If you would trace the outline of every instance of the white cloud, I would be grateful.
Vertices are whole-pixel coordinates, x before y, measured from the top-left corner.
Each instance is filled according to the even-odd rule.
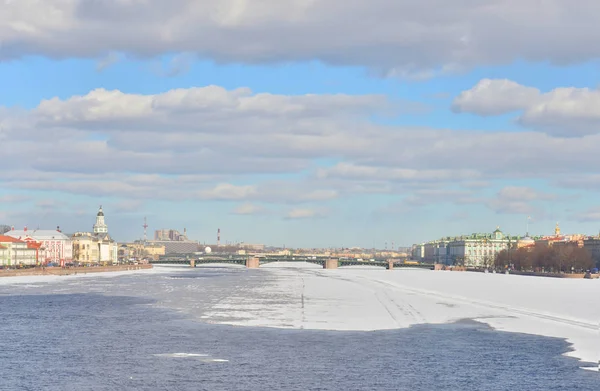
[[[108,68],[114,64],[120,61],[120,57],[117,53],[111,52],[103,58],[102,58],[97,62],[96,69],[99,72],[101,72]]]
[[[234,209],[232,213],[234,214],[241,215],[253,215],[260,214],[265,212],[265,208],[259,205],[254,204],[250,203],[245,203],[238,206]]]
[[[541,129],[551,134],[566,136],[579,136],[600,133],[600,94],[600,90],[591,90],[587,88],[558,88],[542,95],[538,101],[528,107],[518,121],[523,125]]]
[[[293,220],[294,219],[305,219],[321,217],[325,215],[323,211],[313,209],[303,208],[296,208],[288,211],[285,217],[287,219]]]
[[[532,105],[538,100],[540,93],[536,88],[526,87],[515,82],[505,79],[481,79],[472,89],[461,92],[453,101],[452,109],[456,112],[469,112],[484,116],[493,115],[498,115],[524,109]]]
[[[308,1],[252,0],[180,0],[106,1],[70,0],[20,0],[0,3],[0,59],[11,59],[31,55],[43,55],[53,57],[98,57],[113,51],[145,57],[168,53],[191,53],[220,62],[267,63],[318,59],[330,64],[367,66],[382,74],[391,74],[416,78],[478,65],[503,64],[519,59],[566,64],[591,60],[600,57],[600,48],[595,44],[600,37],[597,26],[600,4],[594,0],[579,0],[576,7],[564,0],[528,1],[504,0],[485,1],[457,0],[450,3],[446,0],[426,0],[416,3],[412,0],[318,0]]]
[[[437,203],[445,198],[454,203],[485,203],[478,192],[495,187],[497,181],[508,178],[545,180],[563,186],[557,179],[594,176],[600,134],[581,138],[561,138],[538,132],[488,132],[375,125],[368,118],[382,98],[377,96],[317,95],[290,96],[269,94],[254,94],[246,88],[230,90],[212,86],[203,88],[181,89],[154,95],[136,95],[100,90],[79,97],[47,100],[31,111],[0,110],[0,133],[3,137],[3,168],[0,179],[8,191],[31,190],[52,191],[97,197],[117,196],[137,200],[214,200],[256,203],[323,205],[358,194],[384,194],[401,196],[414,204]],[[323,166],[322,161],[336,161],[331,166]]]
[[[4,203],[11,204],[25,202],[30,200],[30,197],[25,195],[9,194],[8,195],[0,196],[0,203]]]
[[[140,199],[124,199],[117,202],[113,203],[107,206],[113,211],[111,212],[121,214],[135,213],[139,211],[144,206],[144,201]]]
[[[177,127],[180,131],[199,132],[209,132],[214,131],[240,133],[249,128],[257,132],[263,127],[271,125],[273,121],[283,121],[331,120],[340,117],[356,117],[369,113],[380,112],[391,109],[392,105],[383,95],[346,95],[342,94],[322,95],[304,95],[290,96],[265,93],[254,94],[247,87],[228,91],[220,86],[212,86],[177,89],[154,95],[127,94],[117,90],[96,89],[83,96],[75,96],[65,100],[54,98],[42,101],[34,113],[41,124],[54,127],[74,126],[92,129],[100,128],[105,131],[120,131],[125,127],[142,129],[149,131],[156,130],[158,126]],[[244,127],[238,122],[235,127],[230,128],[232,120],[244,120]],[[310,134],[315,132],[307,127],[303,132]],[[300,121],[300,126],[308,124]]]
[[[506,186],[499,191],[496,196],[488,201],[486,205],[498,213],[511,214],[522,214],[524,215],[533,214],[541,217],[544,213],[539,201],[549,201],[557,199],[555,195],[544,193],[529,187],[519,186]]]
[[[600,207],[592,207],[582,212],[574,214],[573,218],[577,221],[580,222],[599,222],[600,220]]]
[[[600,133],[600,90],[592,90],[588,88],[558,88],[542,94],[538,89],[524,86],[506,79],[498,80],[483,79],[471,89],[461,92],[453,101],[452,109],[457,112],[467,112],[484,116],[504,114],[520,110],[521,114],[517,119],[520,124],[558,136],[581,136]]]
[[[200,191],[200,195],[202,199],[219,200],[235,200],[246,199],[251,196],[255,195],[257,192],[256,186],[249,185],[239,186],[227,183],[221,183],[213,188],[206,190]]]

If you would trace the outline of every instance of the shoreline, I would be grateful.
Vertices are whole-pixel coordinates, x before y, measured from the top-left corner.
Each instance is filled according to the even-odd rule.
[[[5,277],[36,276],[64,276],[81,274],[102,273],[110,272],[131,271],[152,269],[154,265],[149,264],[145,265],[126,265],[110,266],[88,267],[75,267],[63,268],[59,267],[39,268],[40,267],[26,269],[4,270],[0,270],[0,278]]]

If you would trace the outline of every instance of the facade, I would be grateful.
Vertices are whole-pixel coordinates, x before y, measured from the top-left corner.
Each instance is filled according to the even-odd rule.
[[[159,259],[159,257],[166,254],[166,249],[164,245],[158,245],[145,243],[141,241],[137,241],[132,243],[126,243],[119,246],[119,259],[125,261],[136,261],[151,258],[157,260]]]
[[[36,245],[33,243],[39,243],[38,257],[38,261],[43,264],[54,263],[64,266],[64,264],[73,260],[72,248],[72,241],[68,236],[61,232],[59,227],[55,230],[28,230],[26,226],[23,230],[16,230],[12,229],[4,235],[31,243],[31,247]]]
[[[265,245],[263,244],[254,244],[242,243],[238,246],[241,248],[247,250],[260,251],[264,251],[265,249]]]
[[[482,233],[478,233],[456,237],[448,237],[438,240],[424,243],[413,246],[413,259],[421,262],[430,263],[438,263],[448,265],[463,265],[469,267],[478,267],[490,265],[492,264],[496,256],[500,251],[515,247],[520,238],[507,236],[498,227],[492,234]]]
[[[584,242],[587,236],[582,234],[574,234],[562,235],[560,228],[558,223],[556,223],[554,236],[548,236],[538,237],[535,241],[535,245],[554,246],[558,246],[571,245],[575,244],[579,247],[584,247]]]
[[[583,247],[589,251],[592,257],[596,262],[600,260],[600,237],[590,237],[592,238],[588,238],[583,241],[584,242]]]
[[[156,230],[154,236],[154,241],[188,241],[187,232],[186,228],[184,228],[184,233],[181,235],[179,231],[171,229],[166,229]]]
[[[101,205],[96,216],[96,222],[93,226],[93,232],[77,232],[72,236],[73,248],[73,260],[83,263],[98,264],[118,263],[118,244],[112,239],[108,233],[108,228],[105,222],[105,216]]]
[[[509,237],[503,234],[498,227],[492,234],[475,234],[450,243],[450,257],[457,263],[470,267],[489,266],[493,264],[496,256],[500,251],[508,249],[516,245],[519,239]]]
[[[164,247],[165,255],[174,254],[189,254],[194,253],[199,251],[200,247],[198,241],[153,241],[149,245]]]
[[[0,235],[0,266],[5,267],[28,266],[33,266],[37,264],[37,260],[38,250],[35,246],[31,246],[28,242],[6,235]]]

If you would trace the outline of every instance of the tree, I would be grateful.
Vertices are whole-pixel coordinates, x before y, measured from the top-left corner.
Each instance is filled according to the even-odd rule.
[[[590,269],[594,267],[594,261],[589,251],[584,248],[577,247],[573,249],[571,254],[572,262],[571,266],[575,269],[579,271],[585,271]]]
[[[501,251],[497,253],[495,257],[494,264],[496,268],[504,268],[508,266],[510,261],[509,256],[509,251],[507,250],[501,250]]]
[[[527,271],[532,269],[534,265],[532,254],[525,248],[520,248],[515,251],[512,251],[512,255],[511,260],[516,270]]]

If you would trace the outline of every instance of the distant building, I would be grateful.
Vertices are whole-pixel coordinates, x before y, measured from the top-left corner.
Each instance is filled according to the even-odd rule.
[[[73,258],[72,251],[73,247],[71,238],[61,232],[59,227],[55,230],[28,230],[26,226],[23,230],[11,230],[5,233],[5,235],[27,242],[34,243],[39,243],[38,257],[38,261],[44,264],[51,263],[56,263],[62,266],[67,262],[71,262]]]
[[[516,246],[520,238],[507,236],[498,227],[492,234],[478,233],[456,237],[448,237],[437,240],[424,243],[413,246],[412,255],[414,260],[429,263],[439,263],[449,265],[458,264],[473,267],[483,266],[492,264],[496,256],[499,252]]]
[[[548,246],[563,245],[573,245],[575,244],[579,247],[584,247],[584,240],[586,239],[586,235],[580,234],[574,234],[562,235],[558,222],[557,221],[555,228],[555,232],[553,236],[546,236],[540,237],[535,240],[535,245],[544,245]]]
[[[108,228],[102,207],[101,205],[96,217],[96,222],[93,227],[93,232],[78,232],[72,235],[73,247],[73,259],[82,263],[116,263],[118,260],[118,244],[112,239],[108,233]]]
[[[24,241],[7,235],[0,235],[0,266],[6,267],[25,266],[32,266],[37,264],[37,255],[38,249]]]
[[[600,237],[591,237],[586,239],[582,242],[584,243],[583,247],[588,250],[592,257],[596,262],[600,260]]]
[[[149,244],[151,245],[164,247],[165,255],[174,254],[189,254],[194,253],[199,251],[200,247],[198,242],[194,241],[154,241]]]
[[[244,243],[240,243],[239,247],[243,249],[250,250],[260,251],[264,251],[265,247],[265,245],[263,244],[254,244]]]
[[[188,241],[187,232],[185,227],[184,229],[184,233],[180,235],[179,231],[171,229],[163,229],[155,231],[154,240],[157,241]]]
[[[149,244],[141,241],[137,241],[132,243],[126,243],[119,246],[119,258],[126,261],[131,260],[140,260],[150,258],[155,259],[159,259],[160,255],[165,255],[166,249],[164,245]]]
[[[200,251],[199,243],[196,241],[189,240],[187,236],[187,231],[185,227],[182,235],[177,230],[169,229],[155,230],[154,240],[148,244],[152,246],[157,246],[156,250],[149,249],[149,251],[154,251],[153,254],[157,254],[161,252],[158,248],[164,247],[164,253],[159,255],[180,254],[190,254]]]

